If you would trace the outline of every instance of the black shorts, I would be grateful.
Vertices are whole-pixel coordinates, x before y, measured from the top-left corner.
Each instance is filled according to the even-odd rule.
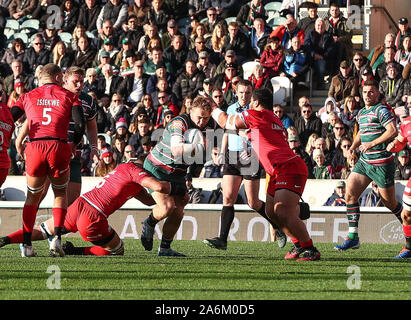
[[[246,180],[255,180],[260,179],[261,175],[261,167],[258,162],[258,158],[253,153],[249,162],[245,163],[239,158],[240,152],[236,151],[227,151],[225,154],[225,160],[223,168],[223,175],[229,175],[240,176]]]

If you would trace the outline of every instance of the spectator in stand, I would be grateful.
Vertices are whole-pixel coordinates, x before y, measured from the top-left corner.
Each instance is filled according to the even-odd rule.
[[[97,86],[98,90],[97,95],[99,98],[104,94],[106,94],[110,96],[108,97],[112,97],[114,93],[116,93],[123,79],[119,76],[114,74],[113,69],[113,68],[110,64],[106,64],[102,67],[102,71],[103,77],[99,79],[98,80]]]
[[[32,13],[31,15],[31,19],[34,19],[39,20],[39,24],[40,28],[38,29],[45,29],[47,24],[50,17],[53,12],[47,12],[52,5],[56,5],[55,1],[56,0],[38,0],[40,1],[36,1],[36,7]],[[58,4],[59,2],[56,1]]]
[[[326,166],[324,163],[325,161],[325,157],[322,151],[316,148],[313,152],[313,158],[315,162],[315,165],[313,169],[313,175],[315,179],[333,179],[333,171],[331,166],[330,165]]]
[[[360,206],[363,207],[384,207],[384,204],[380,195],[378,185],[373,181],[372,180],[371,186],[371,190],[369,191],[359,199]]]
[[[401,151],[398,154],[396,162],[395,174],[394,178],[396,179],[394,180],[409,180],[409,179],[411,175],[411,167],[409,150],[406,148]]]
[[[174,19],[170,19],[167,23],[167,32],[163,33],[161,36],[161,45],[164,50],[170,46],[173,39],[176,35],[180,35],[183,39],[184,42],[185,38],[183,34],[178,30],[178,26],[176,20]]]
[[[270,35],[270,32],[266,30],[265,21],[261,18],[256,18],[254,21],[253,26],[251,29],[250,35],[251,45],[254,50],[256,53],[257,57],[261,57],[261,55],[264,50]]]
[[[172,88],[169,84],[168,79],[163,77],[158,79],[155,90],[151,94],[151,96],[153,100],[153,108],[157,110],[160,103],[159,102],[158,95],[160,91],[164,91],[168,93],[169,99],[175,106],[179,105],[178,100],[175,94],[173,93]]]
[[[311,2],[306,2],[307,4],[307,10],[308,16],[300,20],[297,26],[299,29],[303,30],[305,35],[307,35],[312,31],[314,30],[315,22],[317,20],[318,16],[318,11],[317,7],[318,7],[315,3]]]
[[[163,33],[167,32],[167,24],[168,20],[170,20],[171,13],[166,5],[163,0],[153,0],[149,9],[146,14],[145,21],[145,23],[154,24],[158,26],[158,28],[159,32]]]
[[[328,116],[328,120],[324,123],[323,123],[322,127],[321,136],[325,138],[327,137],[327,135],[333,132],[333,128],[337,121],[340,120],[339,116],[336,111],[331,111]]]
[[[143,67],[144,64],[142,60],[139,60],[134,63],[133,69],[134,73],[126,76],[122,81],[117,90],[117,91],[121,96],[126,97],[127,104],[129,104],[132,108],[136,104],[141,101],[141,99],[146,92],[145,91],[147,84],[149,76],[143,73]]]
[[[400,49],[398,49],[395,55],[394,60],[398,63],[402,65],[404,67],[409,63],[411,62],[411,35],[407,35],[403,37],[402,46]]]
[[[77,21],[77,26],[82,25],[85,29],[85,31],[91,32],[96,35],[97,35],[97,20],[99,15],[102,8],[100,4],[95,0],[85,0],[83,4],[81,6],[79,10],[78,20]]]
[[[279,104],[275,104],[273,107],[273,111],[275,115],[277,115],[280,119],[285,129],[287,129],[292,126],[294,126],[294,122],[284,111],[284,107]]]
[[[351,69],[348,61],[343,60],[340,64],[339,69],[339,73],[332,78],[330,86],[328,93],[328,97],[333,97],[337,103],[337,107],[342,106],[346,97],[350,96],[359,97],[358,82],[357,78],[351,75]]]
[[[402,103],[402,98],[404,94],[404,84],[405,80],[402,77],[402,75],[397,68],[398,68],[398,64],[393,63],[389,63],[386,68],[387,74],[379,83],[379,89],[380,93],[384,96],[386,102],[393,108],[399,107]]]
[[[341,170],[346,166],[351,153],[348,151],[352,143],[351,139],[346,136],[344,136],[338,144],[335,149],[335,153],[333,158],[331,162],[331,165],[337,177],[341,176]]]
[[[293,120],[296,121],[296,119],[302,116],[302,107],[305,105],[310,105],[310,101],[308,97],[306,96],[301,96],[298,100],[298,107],[295,112],[292,116]]]
[[[28,74],[33,74],[37,66],[41,65],[45,65],[52,62],[52,56],[49,50],[45,48],[44,43],[44,39],[40,34],[36,34],[34,38],[31,43],[32,46],[25,51],[23,59],[23,67],[24,71]]]
[[[302,116],[295,120],[295,127],[297,128],[299,135],[299,139],[304,147],[308,141],[308,137],[313,133],[315,133],[319,136],[321,136],[322,123],[320,119],[316,116],[310,104],[306,104],[302,106]]]
[[[100,49],[106,39],[110,39],[114,42],[112,43],[118,44],[119,38],[118,31],[114,28],[114,24],[113,23],[110,19],[107,19],[103,21],[101,28],[98,29],[98,36],[97,38],[93,40],[93,42],[92,46],[97,49]],[[101,11],[100,14],[101,16]]]
[[[343,138],[348,138],[348,135],[347,135],[345,126],[340,119],[338,119],[333,127],[333,131],[330,133],[325,137],[327,145],[327,148],[332,152],[339,149],[340,148],[345,148],[342,146],[340,147]]]
[[[363,85],[365,81],[370,80],[374,80],[374,76],[371,67],[367,65],[361,69],[361,80],[359,84],[359,95],[360,97],[359,102],[357,98],[356,101],[357,101],[359,108],[360,108],[364,106],[363,97]]]
[[[83,92],[87,93],[92,92],[97,93],[98,89],[98,83],[97,78],[98,80],[97,72],[95,68],[88,68],[86,71],[86,79],[84,83],[83,90]]]
[[[213,83],[214,81],[214,87],[222,90],[224,94],[224,100],[226,101],[227,105],[231,105],[233,100],[235,100],[235,90],[233,82],[237,79],[238,82],[237,63],[227,63],[223,74],[217,74],[214,78]]]
[[[181,73],[184,69],[184,64],[187,58],[187,50],[184,41],[184,36],[178,34],[173,37],[171,41],[171,45],[165,49],[163,53],[163,57],[173,66],[173,72],[176,76]]]
[[[306,51],[304,47],[301,46],[301,41],[299,37],[293,37],[291,43],[291,48],[284,50],[284,57],[282,65],[282,70],[281,75],[286,76],[296,85],[300,82],[305,82],[306,73],[308,72],[311,64],[309,55]]]
[[[403,66],[394,60],[395,56],[395,49],[392,47],[384,49],[384,62],[381,63],[376,70],[374,76],[375,74],[375,80],[379,82],[383,79],[384,79],[387,74],[387,68],[388,64],[392,63],[396,65],[397,67],[398,72],[401,74],[403,70]]]
[[[270,79],[276,76],[280,75],[281,65],[283,61],[284,56],[283,49],[280,44],[278,37],[272,37],[268,39],[268,40],[259,60],[260,64],[264,67],[265,71]]]
[[[214,53],[220,57],[223,57],[223,53],[222,51],[227,34],[227,30],[224,26],[223,24],[219,23],[214,27],[211,38],[210,38],[208,43],[208,47],[214,51]]]
[[[236,17],[236,20],[240,28],[248,34],[251,30],[256,19],[259,18],[265,21],[269,18],[264,8],[263,1],[261,0],[250,0],[252,1],[246,3],[246,4],[242,5]]]
[[[136,27],[141,33],[145,33],[143,28],[145,24],[145,17],[147,13],[147,12],[150,8],[150,6],[148,5],[146,0],[135,0],[129,5],[128,10],[128,16],[135,16],[136,18]]]
[[[186,61],[188,60],[192,60],[197,62],[199,60],[199,56],[200,52],[206,51],[209,55],[210,62],[214,62],[215,58],[214,57],[214,52],[210,49],[206,47],[206,41],[204,37],[200,36],[194,40],[194,47],[190,50],[188,51]]]
[[[205,78],[209,79],[215,77],[216,67],[213,63],[211,63],[209,58],[209,54],[207,51],[203,51],[199,53],[199,55],[197,65],[198,70],[204,73]]]
[[[345,180],[348,179],[349,176],[358,160],[358,156],[354,153],[348,157],[346,166],[345,167],[341,169],[340,176],[341,174],[340,178]]]
[[[131,46],[127,49],[131,49],[136,51],[138,49],[140,38],[144,35],[144,31],[142,27],[138,27],[137,21],[138,21],[137,17],[134,15],[129,15],[127,20],[127,24],[124,23],[123,26],[122,30],[120,33],[119,38],[119,42],[118,46],[120,46],[124,43],[124,39],[128,39],[129,45]]]
[[[346,186],[344,181],[338,181],[335,188],[333,193],[327,200],[323,205],[326,206],[346,206],[345,197],[345,188]]]
[[[27,92],[24,82],[22,80],[18,80],[14,82],[14,89],[9,96],[9,98],[7,102],[7,106],[10,108],[12,108],[20,97],[25,93]]]
[[[220,74],[221,74],[225,73],[226,65],[229,64],[234,64],[236,67],[236,74],[241,77],[243,76],[243,71],[242,66],[238,64],[236,54],[234,50],[229,50],[225,52],[224,53],[224,59],[217,65],[216,72],[216,76]]]
[[[121,29],[122,23],[126,20],[128,12],[128,5],[121,0],[108,0],[102,8],[97,19],[96,24],[99,35],[103,33],[103,22],[110,20],[115,31],[120,31]]]
[[[124,118],[120,118],[116,123],[116,130],[114,134],[112,136],[112,143],[113,145],[116,138],[120,138],[127,144],[131,134],[128,129],[126,120]]]
[[[79,16],[79,9],[77,4],[72,0],[64,0],[61,5],[60,7],[61,15],[61,19],[62,23],[60,29],[59,28],[59,33],[64,32],[72,33],[73,32],[78,20]]]
[[[170,62],[163,58],[163,51],[161,47],[156,46],[152,49],[151,54],[151,58],[147,60],[144,64],[144,73],[148,75],[152,75],[156,73],[155,72],[157,65],[161,64],[165,64],[166,68],[169,73],[173,72],[173,68],[170,63]]]
[[[403,17],[398,20],[398,28],[399,30],[396,35],[394,44],[396,49],[398,50],[401,49],[401,45],[403,44],[403,40],[407,35],[411,36],[411,28],[410,28],[408,23],[408,19],[404,17]]]
[[[170,100],[169,94],[165,91],[159,91],[158,96],[159,104],[157,108],[157,115],[155,124],[155,128],[157,128],[164,124],[164,120],[166,111],[170,110],[173,114],[173,118],[179,114],[179,108],[173,104]]]
[[[358,82],[359,83],[360,83],[362,79],[361,76],[361,71],[365,66],[369,65],[369,62],[367,58],[363,56],[362,52],[356,51],[353,56],[352,62],[350,66],[351,70],[351,75],[357,78]]]
[[[9,7],[9,11],[10,17],[21,22],[28,18],[27,16],[31,16],[36,8],[38,3],[37,0],[12,0]],[[45,2],[46,1],[42,0],[41,2]]]
[[[330,16],[326,22],[326,29],[333,37],[336,49],[337,57],[335,57],[338,64],[339,63],[344,60],[350,61],[353,55],[352,32],[348,26],[348,21],[343,15],[338,5],[334,3],[330,4],[329,14]]]
[[[325,21],[321,18],[317,18],[315,25],[315,29],[309,34],[305,37],[304,41],[304,45],[309,53],[315,72],[315,77],[318,89],[323,90],[325,87],[324,77],[335,69],[335,58],[334,41],[332,36],[326,29]]]
[[[321,150],[324,155],[325,158],[324,163],[327,166],[331,164],[332,159],[334,155],[334,153],[327,149],[327,146],[325,138],[321,137],[319,137],[315,140],[314,145],[314,149],[318,149]],[[311,154],[312,167],[313,166],[315,165],[315,162]]]
[[[189,95],[193,96],[197,95],[200,90],[201,90],[203,85],[203,81],[205,77],[203,72],[199,71],[196,65],[196,62],[192,60],[187,60],[185,66],[185,72],[181,73],[177,78],[172,90],[176,96],[180,107],[185,96]]]
[[[96,51],[90,46],[89,40],[87,36],[83,36],[78,39],[78,48],[74,53],[74,60],[73,65],[76,66],[86,69],[91,68],[96,55]]]
[[[175,116],[174,112],[172,110],[168,109],[166,109],[162,114],[162,119],[161,123],[160,123],[154,128],[159,129],[165,129],[166,127],[171,121]]]
[[[131,160],[130,159],[138,157],[135,149],[134,146],[130,145],[126,145],[124,149],[124,157],[123,155],[122,163],[126,163]]]
[[[253,87],[253,89],[267,88],[271,90],[272,90],[272,87],[271,80],[268,73],[266,73],[262,65],[258,64],[256,64],[251,75],[250,76],[248,80],[250,81]]]
[[[71,51],[75,51],[78,50],[78,41],[80,37],[85,36],[86,36],[86,30],[84,26],[82,25],[77,25],[74,29],[73,33],[72,34],[72,38],[70,43],[69,48]]]
[[[343,112],[339,115],[341,120],[348,129],[348,135],[353,139],[358,131],[359,127],[358,126],[357,117],[359,110],[355,97],[351,96],[350,96],[345,99],[345,100],[343,108]]]
[[[14,60],[11,65],[12,73],[12,74],[6,77],[2,86],[2,91],[6,93],[9,96],[14,89],[14,84],[17,82],[23,81],[25,83],[25,87],[29,89],[31,88],[30,85],[30,77],[24,72],[23,68],[23,64],[21,60]],[[4,99],[3,102],[5,102]]]
[[[239,31],[239,27],[237,22],[230,22],[228,25],[228,34],[225,38],[223,49],[223,52],[226,52],[228,50],[233,50],[236,54],[238,63],[242,64],[253,59],[258,58],[254,50],[252,49],[250,41],[248,37],[244,33]]]
[[[97,177],[103,177],[113,170],[114,170],[117,165],[115,161],[114,160],[112,151],[110,147],[106,147],[102,149],[102,153],[99,161],[94,170],[94,176]]]
[[[325,101],[324,106],[321,108],[319,110],[316,114],[321,120],[323,124],[329,123],[329,118],[331,115],[331,113],[335,113],[339,119],[340,112],[340,108],[337,105],[336,100],[332,97],[328,97]]]
[[[120,65],[120,76],[124,78],[129,75],[134,73],[134,65],[138,58],[137,54],[132,50],[127,50],[124,52],[124,57],[119,65]],[[121,51],[118,54],[118,56],[123,55]],[[128,38],[126,38],[122,40],[126,40]]]
[[[211,35],[206,34],[207,31],[203,23],[197,22],[194,26],[189,38],[187,40],[188,46],[190,50],[195,48],[195,41],[197,38],[201,38],[203,41],[204,46],[202,47],[205,47],[206,41]]]
[[[293,151],[294,153],[298,155],[303,159],[307,166],[308,172],[308,178],[310,179],[314,178],[313,173],[313,167],[310,156],[306,153],[299,139],[297,134],[289,134],[288,136],[288,140],[289,146]],[[289,127],[289,129],[291,128],[293,127]]]
[[[57,43],[62,40],[59,38],[56,28],[53,24],[47,24],[45,29],[41,32],[40,33],[42,36],[44,40],[44,47],[50,51],[52,51]]]
[[[116,130],[116,122],[122,118],[127,124],[126,128],[127,127],[129,126],[130,120],[130,116],[128,111],[125,105],[124,105],[122,97],[118,94],[114,93],[112,97],[111,102],[109,107],[109,111],[107,114],[108,118],[107,120],[109,124],[109,131],[106,132],[106,134],[110,135],[110,136],[114,134]]]
[[[6,49],[0,63],[7,65],[8,72],[6,73],[10,74],[11,72],[10,68],[14,60],[18,60],[22,61],[23,59],[26,48],[26,46],[21,38],[16,38],[18,39],[14,39],[11,43],[11,47]]]
[[[128,144],[134,146],[135,149],[138,155],[142,150],[142,148],[141,139],[146,136],[151,137],[152,132],[150,130],[151,123],[147,120],[143,120],[138,122],[137,127],[137,132],[131,136],[128,142]],[[152,137],[152,138],[156,138],[154,137]]]
[[[208,6],[206,13],[208,18],[204,21],[204,25],[207,31],[207,33],[211,35],[214,34],[214,30],[219,23],[223,28],[227,28],[227,24],[225,20],[222,18],[218,16],[217,10],[215,7],[211,6],[209,8]]]
[[[368,57],[368,59],[370,62],[370,66],[371,66],[374,73],[380,64],[384,62],[385,58],[384,59],[384,54],[385,48],[391,48],[395,46],[395,37],[393,33],[387,33],[384,39],[384,43],[385,44],[376,46],[370,53]]]
[[[287,18],[284,24],[279,26],[271,32],[270,37],[270,38],[277,37],[279,38],[281,46],[285,49],[290,49],[291,45],[292,38],[296,37],[300,38],[301,43],[304,43],[304,40],[305,36],[304,31],[300,29],[297,27],[297,23],[293,15],[287,15]]]
[[[148,79],[146,86],[146,93],[153,94],[155,91],[159,89],[157,84],[160,79],[166,79],[167,83],[167,88],[159,88],[165,90],[172,86],[174,82],[174,78],[171,74],[167,72],[166,65],[163,63],[159,63],[156,68],[155,74],[151,75]]]
[[[226,112],[228,105],[226,101],[224,99],[224,95],[223,91],[219,88],[214,87],[212,91],[212,96],[211,96],[214,102],[216,103],[217,107]]]
[[[57,65],[64,71],[72,65],[73,61],[73,56],[71,52],[67,50],[66,44],[62,41],[59,41],[54,47],[52,54],[53,56],[53,63]]]
[[[220,178],[224,177],[222,172],[223,166],[220,155],[220,151],[219,147],[213,147],[211,154],[211,160],[210,160],[205,163],[203,168],[200,173],[199,177],[202,178]]]
[[[315,147],[315,141],[320,137],[315,133],[314,133],[309,136],[305,149],[306,153],[310,156],[312,156],[313,152],[316,148]]]

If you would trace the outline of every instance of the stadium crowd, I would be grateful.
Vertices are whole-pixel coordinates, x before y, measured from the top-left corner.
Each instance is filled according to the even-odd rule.
[[[83,90],[98,103],[97,116],[99,160],[90,158],[91,146],[85,140],[82,149],[82,176],[104,176],[118,165],[134,157],[149,153],[157,141],[151,137],[155,131],[164,128],[174,116],[188,112],[194,98],[199,95],[210,96],[223,111],[238,101],[237,90],[239,82],[244,80],[242,64],[251,61],[259,62],[247,79],[253,88],[272,88],[271,79],[279,76],[288,77],[294,84],[298,105],[296,113],[290,114],[287,107],[275,104],[274,111],[288,131],[288,142],[293,151],[301,156],[307,165],[310,179],[346,179],[359,158],[357,154],[351,155],[348,151],[358,131],[357,113],[364,105],[362,97],[362,84],[369,79],[378,80],[381,97],[396,113],[398,126],[409,114],[411,79],[411,29],[406,18],[398,18],[398,33],[386,35],[382,43],[367,55],[353,49],[352,31],[340,9],[345,1],[335,1],[330,5],[328,19],[319,18],[317,14],[318,1],[307,1],[308,16],[300,20],[294,19],[292,1],[283,1],[281,14],[286,18],[284,24],[272,27],[264,7],[270,1],[168,0],[110,0],[103,2],[96,0],[1,0],[0,6],[1,62],[0,70],[1,102],[11,106],[26,92],[37,87],[42,66],[53,62],[64,70],[71,66],[79,66],[87,72]],[[17,37],[9,43],[3,33],[7,18],[13,18],[21,23],[30,19],[39,19],[40,28],[30,33],[30,40],[26,42]],[[222,177],[222,167],[220,143],[214,143],[209,161],[202,168],[190,170],[188,177]],[[24,175],[25,162],[16,151],[14,142],[24,121],[24,116],[17,121],[9,152],[12,162],[9,175]],[[328,96],[322,108],[315,111],[306,93],[307,74],[312,71],[315,89],[328,90]],[[410,152],[406,150],[397,156],[396,179],[407,180],[411,174]],[[60,9],[56,18],[47,8],[56,4]],[[214,130],[219,126],[211,119],[207,128]]]

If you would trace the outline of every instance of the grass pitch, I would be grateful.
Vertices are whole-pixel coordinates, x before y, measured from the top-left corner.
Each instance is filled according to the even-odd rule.
[[[277,243],[265,242],[229,242],[227,251],[220,251],[208,247],[200,241],[173,241],[173,248],[187,255],[187,258],[157,257],[155,248],[152,252],[145,252],[138,240],[125,240],[125,256],[102,257],[84,256],[67,256],[63,258],[48,258],[48,245],[46,241],[33,243],[38,254],[37,258],[21,258],[18,245],[10,245],[0,249],[0,299],[7,300],[51,299],[92,300],[240,300],[411,300],[411,275],[410,260],[404,261],[391,260],[401,250],[400,245],[362,244],[359,250],[340,253],[332,250],[334,244],[315,244],[322,254],[321,261],[310,262],[284,261],[283,256],[291,247],[290,243],[283,249],[278,248]],[[75,245],[84,246],[88,244],[78,239],[70,239]],[[154,248],[158,247],[160,240],[155,240]]]

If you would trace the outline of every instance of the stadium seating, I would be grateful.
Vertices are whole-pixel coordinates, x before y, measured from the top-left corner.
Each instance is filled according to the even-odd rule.
[[[20,26],[20,32],[24,33],[28,33],[31,34],[37,32],[39,28],[40,24],[39,20],[35,19],[31,19],[24,21]]]
[[[73,35],[67,32],[61,32],[59,35],[60,39],[67,45],[69,45],[70,44],[73,37],[71,36]]]
[[[271,20],[272,18],[277,17],[279,16],[279,12],[281,8],[282,3],[280,2],[268,2],[264,7],[265,10],[268,16],[268,19],[266,20]]]
[[[274,17],[270,19],[267,22],[268,25],[272,27],[276,27],[280,25],[284,24],[284,23],[286,20],[286,18],[282,17]]]
[[[246,62],[242,65],[243,73],[243,77],[244,79],[248,79],[251,75],[256,65],[260,64],[259,63],[255,61],[248,61],[250,62]]]
[[[225,20],[227,23],[228,24],[231,22],[235,22],[236,21],[236,17],[227,17]]]
[[[19,38],[25,43],[29,42],[28,41],[28,35],[25,33],[20,32],[18,33],[14,33],[10,39],[9,40],[10,42],[15,39]]]
[[[290,80],[289,78],[285,77],[278,76],[271,79],[271,83],[273,87],[273,103],[275,104],[279,104],[283,106],[287,106],[287,102],[289,102],[291,107],[293,106],[293,84]]]

